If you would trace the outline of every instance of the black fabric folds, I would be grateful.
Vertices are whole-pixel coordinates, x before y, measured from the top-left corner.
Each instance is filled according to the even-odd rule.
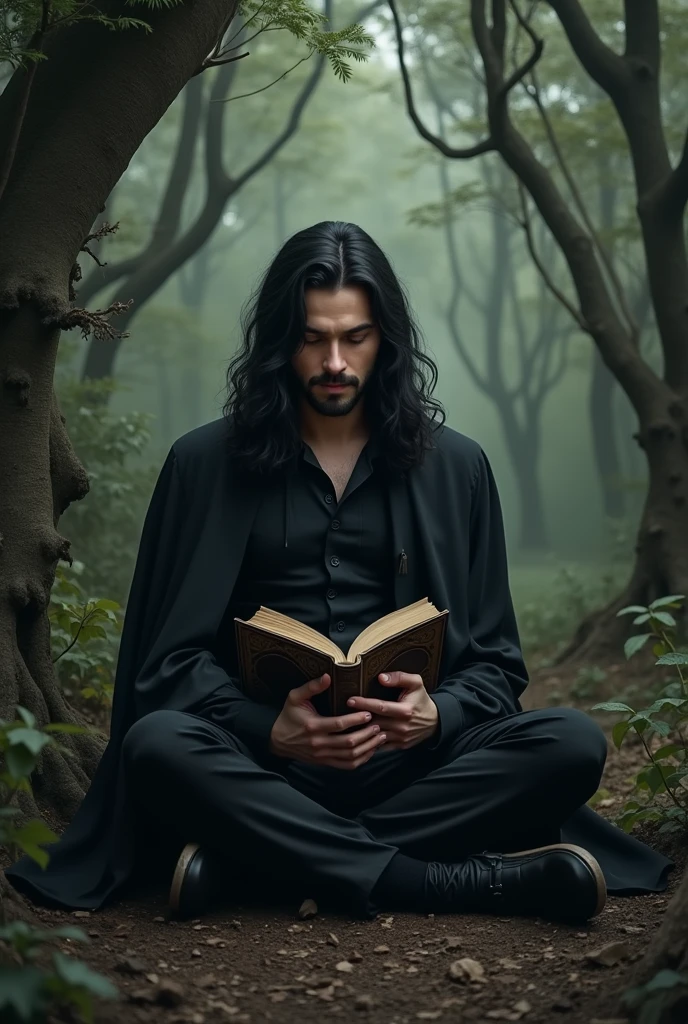
[[[73,908],[97,908],[116,894],[132,873],[135,849],[131,803],[121,765],[121,744],[131,724],[158,708],[186,711],[215,702],[224,727],[253,749],[265,752],[277,710],[251,702],[214,656],[216,637],[234,590],[253,520],[266,485],[253,476],[239,474],[227,456],[228,423],[221,418],[188,433],[174,443],[162,469],[146,517],[127,608],[116,675],[110,737],[104,756],[78,812],[58,842],[49,847],[50,861],[45,871],[25,856],[5,872],[11,884],[37,901]],[[521,711],[519,699],[528,682],[509,591],[503,524],[497,491],[487,457],[476,442],[448,428],[440,429],[423,463],[404,478],[388,479],[393,558],[404,550],[409,572],[393,577],[396,608],[426,596],[450,612],[439,687],[433,695],[441,724],[433,744],[443,745],[475,725]],[[601,863],[611,893],[663,890],[670,861],[612,825],[585,806],[568,821],[561,836],[589,847]]]

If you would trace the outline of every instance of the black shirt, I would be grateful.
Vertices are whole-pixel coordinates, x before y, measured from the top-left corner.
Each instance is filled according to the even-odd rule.
[[[380,456],[374,442],[369,442],[361,453],[339,503],[332,484],[309,445],[304,445],[295,468],[266,488],[248,540],[238,579],[220,630],[221,658],[230,674],[238,675],[234,639],[234,617],[249,619],[261,604],[297,619],[332,639],[345,654],[358,633],[373,621],[394,609],[394,558],[389,510]]]

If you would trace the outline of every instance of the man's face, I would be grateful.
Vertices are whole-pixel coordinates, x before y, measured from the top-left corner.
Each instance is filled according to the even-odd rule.
[[[306,322],[303,343],[290,361],[309,404],[320,414],[330,416],[343,416],[352,411],[362,396],[365,385],[373,369],[380,344],[380,332],[373,318],[366,290],[358,285],[333,291],[324,289],[309,289],[305,292]]]

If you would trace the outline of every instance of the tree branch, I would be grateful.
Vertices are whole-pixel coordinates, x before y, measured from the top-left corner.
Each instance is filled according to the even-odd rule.
[[[463,148],[457,148],[449,146],[444,139],[437,136],[428,129],[420,117],[416,108],[409,74],[405,61],[405,50],[402,27],[395,0],[388,0],[389,7],[394,21],[399,62],[404,88],[407,111],[418,132],[425,140],[430,142],[445,156],[458,159],[468,159],[492,151],[496,148],[493,140],[490,136],[475,145]]]
[[[546,0],[556,13],[568,38],[570,44],[579,61],[590,76],[601,88],[611,96],[627,85],[630,80],[630,71],[624,59],[604,43],[593,27],[579,0]]]
[[[546,286],[559,303],[568,311],[571,316],[579,325],[584,332],[589,333],[589,327],[580,311],[576,309],[566,296],[555,284],[535,248],[531,222],[524,187],[521,181],[517,179],[517,187],[522,214],[521,225],[524,231],[527,247],[532,260]]]
[[[204,86],[202,80],[194,77],[190,79],[183,92],[184,102],[182,118],[175,155],[170,170],[165,191],[149,241],[136,255],[112,264],[105,264],[90,273],[79,290],[79,299],[85,305],[99,292],[124,277],[134,273],[157,252],[171,243],[178,231],[181,218],[181,210],[191,176],[199,126],[201,119]]]

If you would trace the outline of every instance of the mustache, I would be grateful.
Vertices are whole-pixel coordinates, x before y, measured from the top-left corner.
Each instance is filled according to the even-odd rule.
[[[358,378],[354,376],[337,375],[333,376],[328,374],[311,377],[309,381],[309,387],[320,385],[347,385],[358,386],[359,382]]]

